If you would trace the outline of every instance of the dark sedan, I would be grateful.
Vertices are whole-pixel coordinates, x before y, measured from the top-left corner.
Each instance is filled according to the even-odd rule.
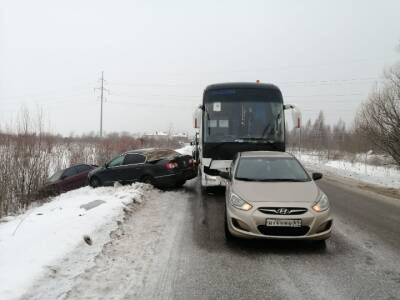
[[[49,178],[44,186],[39,190],[39,194],[41,197],[45,197],[59,194],[63,192],[69,191],[75,189],[88,185],[88,173],[97,167],[96,165],[78,164],[65,169],[58,171]]]
[[[193,158],[189,155],[182,155],[174,150],[166,149],[141,149],[126,152],[116,157],[101,167],[94,170],[89,173],[89,184],[93,187],[112,185],[116,182],[123,184],[127,184],[138,181],[148,183],[160,188],[170,188],[182,186],[188,180],[197,176],[197,169],[195,166]]]

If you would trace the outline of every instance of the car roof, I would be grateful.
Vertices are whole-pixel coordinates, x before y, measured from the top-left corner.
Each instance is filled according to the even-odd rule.
[[[293,158],[293,156],[289,153],[285,152],[273,151],[248,151],[246,152],[241,152],[240,155],[242,157],[257,157],[276,158]]]
[[[172,152],[176,152],[175,150],[166,148],[146,148],[142,149],[139,149],[126,151],[126,152],[122,154],[140,154],[144,155],[149,154],[161,152],[171,151]]]
[[[205,91],[221,89],[238,88],[243,88],[262,89],[272,89],[280,91],[280,90],[276,85],[267,83],[263,83],[245,82],[233,82],[229,83],[222,83],[212,84],[206,87]]]
[[[122,154],[129,154],[133,153],[144,154],[151,152],[155,150],[155,148],[144,148],[142,149],[138,149],[126,151],[125,153]]]

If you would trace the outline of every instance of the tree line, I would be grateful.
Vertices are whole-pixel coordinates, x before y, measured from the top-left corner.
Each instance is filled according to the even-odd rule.
[[[372,150],[373,152],[391,157],[396,164],[400,167],[400,63],[386,71],[382,82],[374,88],[368,97],[360,106],[352,124],[348,127],[343,120],[339,119],[337,123],[332,126],[326,123],[324,112],[322,110],[314,121],[309,120],[303,125],[301,129],[294,129],[287,133],[287,144],[288,148],[293,150],[299,148],[310,151],[324,152],[330,158],[334,158],[342,153],[364,153]]]
[[[34,201],[43,201],[47,199],[40,199],[37,192],[51,174],[56,171],[80,163],[101,165],[110,160],[115,156],[128,150],[142,148],[157,147],[176,148],[180,147],[182,142],[189,142],[181,138],[167,137],[163,139],[157,139],[153,137],[136,137],[126,133],[111,133],[101,138],[92,134],[77,136],[64,137],[46,132],[43,115],[39,113],[36,117],[32,117],[28,110],[22,110],[19,117],[9,129],[0,129],[0,217],[21,212],[27,208]]]

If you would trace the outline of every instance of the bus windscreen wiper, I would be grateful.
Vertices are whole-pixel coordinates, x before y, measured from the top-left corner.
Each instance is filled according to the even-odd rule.
[[[235,142],[246,141],[252,141],[257,142],[261,141],[265,143],[271,144],[275,144],[276,142],[272,140],[265,138],[249,137],[240,137],[236,139],[235,138]]]

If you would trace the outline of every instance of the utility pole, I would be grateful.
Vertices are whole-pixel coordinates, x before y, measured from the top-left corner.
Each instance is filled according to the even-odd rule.
[[[100,90],[100,127],[99,136],[102,137],[103,135],[103,106],[105,99],[104,95],[104,91],[108,91],[104,86],[104,81],[105,83],[104,76],[104,72],[103,70],[101,76],[100,81],[101,85],[99,88],[95,88],[95,90]]]
[[[102,137],[103,129],[103,108],[104,90],[104,71],[102,71],[101,82],[101,102],[100,119],[100,137]]]

